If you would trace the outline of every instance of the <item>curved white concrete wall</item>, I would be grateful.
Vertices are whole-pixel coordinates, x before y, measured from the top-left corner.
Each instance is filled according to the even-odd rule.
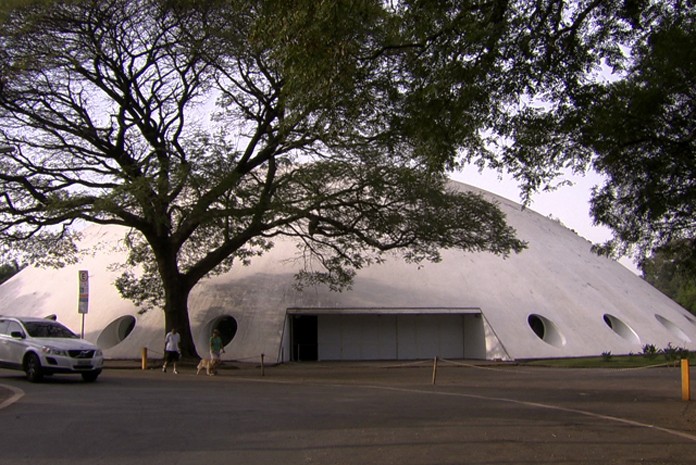
[[[298,292],[292,287],[297,264],[289,260],[297,252],[293,243],[277,241],[275,248],[246,267],[239,267],[223,275],[204,280],[193,290],[189,303],[191,323],[200,355],[205,354],[212,321],[230,315],[238,324],[236,336],[226,348],[226,359],[254,361],[264,354],[270,363],[287,357],[286,311],[290,308],[316,309],[388,309],[479,308],[485,318],[486,357],[514,359],[633,353],[640,353],[644,344],[653,344],[660,349],[670,344],[696,350],[696,318],[620,264],[590,252],[591,243],[556,222],[502,198],[483,192],[487,198],[497,201],[521,239],[528,241],[529,249],[506,259],[483,253],[469,254],[451,250],[444,251],[441,263],[427,263],[419,268],[396,259],[360,271],[350,292],[334,293],[320,287]],[[37,316],[56,314],[61,321],[79,333],[82,319],[77,312],[77,273],[82,268],[90,272],[90,310],[84,321],[86,338],[104,344],[107,358],[139,358],[141,347],[147,347],[154,356],[162,352],[163,314],[155,309],[141,315],[131,303],[122,299],[112,285],[116,275],[107,266],[123,257],[108,248],[122,236],[118,228],[92,226],[86,232],[85,245],[105,244],[95,255],[86,257],[80,264],[59,269],[25,269],[0,287],[0,313]],[[113,345],[128,317],[136,318],[133,330],[124,340]],[[545,326],[545,341],[537,336],[530,325],[530,314],[534,324]],[[476,189],[455,183],[459,188]]]

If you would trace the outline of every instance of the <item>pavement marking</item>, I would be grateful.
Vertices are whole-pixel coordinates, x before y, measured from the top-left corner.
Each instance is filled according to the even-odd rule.
[[[0,410],[1,410],[11,405],[16,402],[24,396],[25,392],[22,390],[13,386],[2,384],[0,384],[0,388],[5,388],[12,392],[12,395],[7,399],[0,403]]]
[[[539,408],[568,413],[572,413],[598,419],[662,432],[674,436],[696,442],[696,435],[676,430],[624,418],[607,415],[556,405],[506,398],[485,396],[481,395],[438,391],[410,388],[403,388],[377,385],[328,382],[317,382],[313,384],[345,388],[349,387],[353,388],[358,387],[372,389],[387,390],[422,394],[461,397],[497,402],[505,402],[535,408]],[[240,377],[233,379],[238,382],[278,384],[303,384],[312,383],[312,380],[304,379],[244,378]]]
[[[362,386],[379,389],[404,392],[441,395],[445,396],[462,397],[491,401],[504,402],[511,403],[536,408],[540,408],[568,413],[573,413],[603,420],[644,428],[651,429],[659,431],[696,442],[696,435],[633,420],[571,408],[554,405],[535,402],[523,401],[507,398],[493,397],[471,394],[432,391],[428,390],[401,388],[382,386],[376,386]]]

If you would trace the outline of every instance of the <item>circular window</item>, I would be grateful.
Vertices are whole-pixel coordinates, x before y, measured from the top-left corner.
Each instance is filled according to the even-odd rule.
[[[212,324],[212,329],[216,329],[220,331],[223,343],[223,347],[227,345],[232,341],[236,334],[237,330],[237,322],[233,317],[229,316],[224,316],[215,320],[213,326]]]
[[[115,346],[128,337],[135,327],[136,323],[135,317],[128,315],[127,316],[123,316],[113,321],[104,328],[97,340],[97,345],[103,349],[107,349]]]
[[[533,332],[543,341],[551,345],[558,347],[564,346],[566,344],[566,340],[556,325],[550,320],[538,314],[531,314],[528,318],[528,323]]]
[[[616,334],[625,339],[636,344],[640,344],[640,339],[633,329],[625,323],[620,319],[610,314],[604,314],[603,318],[608,327],[612,329]]]
[[[696,325],[696,320],[690,315],[685,315],[687,314],[683,315],[691,324]]]
[[[223,344],[223,347],[228,345],[236,335],[238,327],[236,319],[234,317],[227,315],[226,315],[215,318],[203,327],[203,334],[200,335],[198,341],[203,343],[203,347],[206,347],[206,354],[207,352],[210,338],[213,330],[217,329],[220,333]]]
[[[691,342],[691,339],[674,323],[670,320],[658,314],[655,314],[655,318],[671,333],[683,341],[687,342]]]

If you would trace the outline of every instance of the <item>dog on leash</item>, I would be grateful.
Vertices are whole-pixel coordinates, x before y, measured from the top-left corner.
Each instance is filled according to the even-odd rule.
[[[204,369],[206,370],[206,374],[209,376],[217,374],[217,368],[220,364],[220,360],[208,359],[201,359],[197,367],[196,376]]]

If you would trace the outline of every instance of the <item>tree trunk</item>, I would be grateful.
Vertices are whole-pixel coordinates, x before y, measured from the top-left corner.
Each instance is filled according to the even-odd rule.
[[[190,292],[189,288],[176,281],[164,283],[165,289],[165,331],[167,332],[175,327],[181,336],[181,350],[183,358],[198,358],[198,354],[196,350],[192,335],[188,310],[188,299]]]

